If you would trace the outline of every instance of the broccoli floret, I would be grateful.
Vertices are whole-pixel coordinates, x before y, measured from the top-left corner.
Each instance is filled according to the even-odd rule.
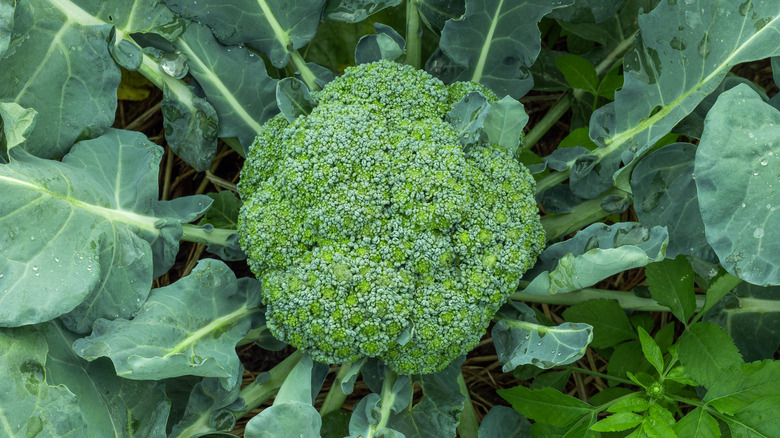
[[[379,357],[400,374],[419,374],[439,371],[455,358],[474,348],[494,315],[543,248],[544,237],[534,198],[534,182],[528,171],[499,146],[474,146],[463,152],[456,130],[445,121],[445,113],[469,91],[490,92],[478,84],[459,83],[448,86],[424,72],[386,60],[350,68],[318,93],[316,107],[290,124],[280,115],[265,124],[253,144],[242,172],[239,190],[244,202],[239,219],[239,234],[251,269],[262,282],[269,329],[280,339],[309,352],[314,359],[328,363],[349,362],[365,357]]]

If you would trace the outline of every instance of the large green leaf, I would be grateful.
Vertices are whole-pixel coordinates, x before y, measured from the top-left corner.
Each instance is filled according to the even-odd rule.
[[[593,329],[590,325],[582,323],[564,323],[558,326],[544,326],[538,322],[532,309],[525,304],[511,302],[502,308],[498,315],[499,321],[493,328],[491,332],[497,353],[499,362],[503,364],[504,371],[508,372],[522,365],[531,364],[540,368],[547,369],[572,363],[581,358],[584,354],[586,348],[593,338]]]
[[[396,6],[402,1],[400,0],[335,0],[327,2],[323,15],[326,20],[349,23],[356,23],[364,20],[369,16],[386,8]]]
[[[80,435],[80,431],[87,427],[87,423],[78,408],[76,396],[64,386],[50,386],[46,381],[46,371],[45,367],[48,348],[44,337],[32,326],[18,328],[0,329],[0,372],[4,377],[0,381],[0,434],[7,437],[36,436],[60,436],[74,438]]]
[[[170,437],[187,438],[214,431],[229,431],[234,427],[236,418],[226,407],[238,398],[241,386],[237,385],[229,390],[225,389],[218,378],[205,378],[192,387],[186,408],[181,419],[171,430]]]
[[[4,54],[8,47],[13,29],[14,13],[16,0],[0,0],[0,58]]]
[[[31,0],[17,3],[9,47],[0,61],[0,100],[7,100],[38,112],[37,129],[33,130],[24,146],[30,152],[41,157],[58,158],[64,155],[76,141],[98,136],[113,123],[117,102],[116,91],[120,81],[120,71],[111,58],[106,42],[112,27],[91,16],[68,1]]]
[[[90,364],[74,354],[70,347],[75,336],[56,322],[47,324],[0,330],[0,372],[5,376],[0,383],[0,435],[9,437],[26,436],[76,437],[90,436],[103,437],[164,438],[169,402],[159,382],[134,382],[117,377],[110,362],[105,360]]]
[[[669,243],[666,256],[672,259],[678,255],[695,255],[699,258],[707,260],[714,259],[714,254],[705,237],[705,231],[699,208],[699,200],[697,196],[696,182],[693,175],[696,147],[689,143],[674,143],[658,150],[638,162],[631,175],[630,185],[634,196],[634,209],[640,222],[647,227],[658,226],[666,227],[669,233]]]
[[[148,141],[142,134],[128,131],[111,130],[97,139],[79,142],[61,162],[40,159],[17,147],[9,151],[10,163],[0,166],[0,183],[5,199],[0,206],[0,223],[4,231],[0,235],[0,326],[15,326],[46,321],[70,311],[65,323],[78,332],[87,332],[96,318],[129,317],[147,296],[154,274],[167,271],[173,263],[182,231],[181,222],[193,220],[210,205],[211,200],[204,196],[194,196],[170,202],[159,202],[157,179],[162,148]]]
[[[696,153],[695,174],[701,212],[705,227],[707,239],[727,271],[748,282],[760,285],[780,285],[780,184],[777,169],[780,164],[780,111],[767,104],[749,87],[743,84],[723,93],[708,114],[703,135]]]
[[[603,279],[622,271],[646,265],[664,258],[668,237],[666,230],[660,227],[646,228],[636,223],[623,222],[610,226],[603,224],[594,224],[579,232],[574,238],[549,246],[539,257],[537,264],[524,275],[531,282],[523,292],[535,294],[550,294],[571,292],[590,286]]]
[[[533,86],[533,79],[529,70],[530,65],[534,62],[541,48],[540,34],[537,25],[541,18],[555,8],[572,4],[574,0],[564,0],[553,3],[546,0],[471,0],[466,2],[466,12],[460,19],[447,21],[442,31],[440,47],[445,57],[433,60],[425,67],[438,77],[450,62],[459,67],[460,73],[455,76],[456,80],[472,80],[488,86],[500,97],[508,95],[518,98],[526,94]]]
[[[168,286],[154,290],[133,319],[96,320],[91,336],[75,341],[73,348],[79,355],[89,360],[104,356],[112,360],[119,376],[132,379],[159,379],[188,375],[194,375],[227,379],[223,384],[227,389],[241,379],[238,373],[240,363],[234,347],[246,334],[253,324],[254,319],[262,316],[258,307],[260,298],[258,281],[249,278],[236,280],[235,275],[223,262],[206,258],[198,264],[191,274]]]
[[[176,47],[187,57],[190,73],[198,82],[210,103],[216,111],[219,119],[219,137],[237,137],[246,152],[263,123],[279,111],[275,103],[276,81],[268,76],[263,60],[250,51],[239,47],[226,47],[218,43],[208,27],[195,23],[191,23],[184,34],[175,42]]]
[[[751,361],[772,358],[780,345],[780,291],[780,287],[762,287],[743,282],[734,289],[733,294],[727,296],[712,307],[704,319],[719,325],[725,329],[736,345],[746,361]]]
[[[625,80],[623,88],[615,93],[615,101],[597,110],[591,120],[591,136],[596,143],[607,148],[600,154],[623,154],[624,163],[667,133],[684,117],[693,110],[704,97],[715,89],[733,65],[778,54],[780,47],[776,42],[777,34],[780,29],[780,4],[774,0],[761,0],[740,2],[735,0],[714,0],[704,5],[698,2],[676,1],[663,1],[649,14],[639,16],[640,35],[635,48],[625,59]]]
[[[204,0],[197,1],[180,0],[165,0],[166,5],[181,15],[210,26],[219,41],[227,45],[245,44],[267,55],[274,66],[281,68],[287,64],[290,58],[291,52],[309,43],[315,34],[325,0],[306,0],[291,2],[287,0]]]
[[[164,437],[170,404],[160,382],[145,381],[141,382],[124,379],[117,376],[111,362],[105,359],[90,363],[76,355],[70,346],[78,337],[55,321],[35,327],[44,335],[48,345],[48,351],[45,369],[47,383],[53,387],[59,385],[67,387],[78,399],[77,405],[88,425],[80,433],[84,435],[105,437],[114,436],[124,436],[141,438],[150,437]]]

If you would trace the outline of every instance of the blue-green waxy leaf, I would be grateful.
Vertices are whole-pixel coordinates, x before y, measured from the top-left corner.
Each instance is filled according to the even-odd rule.
[[[595,299],[576,304],[564,310],[563,315],[566,321],[586,323],[593,326],[593,339],[590,345],[595,348],[610,348],[627,340],[636,339],[637,335],[625,311],[616,301],[605,299]]]
[[[545,326],[538,323],[532,310],[526,304],[510,303],[499,312],[500,320],[491,331],[498,356],[499,362],[503,364],[503,371],[508,372],[521,365],[531,364],[540,368],[547,369],[572,363],[581,358],[584,354],[586,348],[593,338],[593,329],[590,325],[581,323],[564,323],[558,326]]]
[[[567,22],[577,23],[582,22],[590,22],[599,23],[613,16],[619,9],[625,0],[579,0],[574,5],[554,10],[548,17]]]
[[[223,385],[228,389],[237,382],[240,363],[235,351],[236,343],[251,329],[253,318],[260,317],[259,302],[259,284],[250,278],[237,280],[231,270],[222,262],[207,258],[198,264],[191,274],[168,286],[153,290],[133,320],[119,319],[111,321],[102,318],[95,322],[91,336],[75,341],[73,348],[81,356],[91,361],[103,356],[112,360],[119,376],[141,380],[193,375],[228,379]],[[179,312],[184,308],[188,309],[186,313]]]
[[[496,405],[490,409],[480,423],[478,433],[479,438],[503,437],[510,438],[524,438],[530,436],[531,423],[517,411],[506,406]]]
[[[8,47],[13,29],[14,11],[16,0],[0,0],[0,58],[4,54]]]
[[[405,51],[405,42],[401,36],[391,27],[375,22],[374,26],[376,33],[375,35],[366,35],[359,40],[356,48],[355,57],[356,64],[361,64],[373,62],[385,59],[393,61],[397,60]]]
[[[393,392],[397,394],[393,410],[388,421],[388,427],[408,438],[442,438],[455,436],[460,414],[463,409],[465,398],[460,392],[457,379],[460,374],[465,357],[460,357],[453,362],[440,372],[422,375],[416,378],[417,382],[422,388],[424,399],[408,410],[408,406],[411,401],[410,382],[408,376],[399,376],[393,387]]]
[[[504,98],[492,104],[483,124],[483,131],[488,144],[500,146],[514,156],[523,139],[523,130],[529,118],[524,109],[522,103],[506,95]]]
[[[76,395],[78,407],[88,424],[80,433],[89,436],[109,436],[156,437],[164,438],[170,403],[161,383],[149,381],[134,381],[118,377],[110,361],[104,359],[89,363],[76,355],[70,346],[78,337],[55,321],[37,326],[38,330],[44,334],[48,347],[46,367],[46,381],[50,386],[63,385]]]
[[[170,403],[159,382],[136,382],[117,377],[109,361],[86,362],[73,353],[70,345],[77,337],[55,321],[42,325],[0,330],[0,371],[5,377],[0,384],[0,431],[5,436],[27,436],[78,437],[87,436],[164,437]]]
[[[311,95],[307,86],[302,81],[295,78],[284,78],[277,83],[276,92],[276,103],[284,116],[291,124],[300,116],[309,115],[316,104]]]
[[[631,187],[634,197],[634,209],[640,222],[646,226],[665,226],[669,233],[669,243],[666,256],[672,259],[678,255],[693,255],[706,260],[713,259],[714,255],[706,239],[704,227],[699,209],[699,203],[694,175],[694,162],[696,147],[689,143],[674,143],[656,151],[640,161],[635,167],[631,175]]]
[[[494,0],[472,0],[467,2],[464,16],[460,19],[448,21],[443,28],[440,43],[441,50],[451,62],[459,66],[461,71],[456,80],[472,80],[488,86],[500,97],[507,95],[517,98],[522,97],[534,85],[529,69],[539,53],[541,46],[540,34],[537,25],[541,18],[555,8],[573,4],[571,0],[559,1],[556,5],[544,0],[526,0],[516,1]],[[434,75],[439,76],[441,65],[429,64],[428,68]]]
[[[0,209],[0,245],[3,249],[0,259],[0,326],[15,326],[46,321],[69,312],[64,319],[69,328],[79,332],[87,332],[96,318],[130,317],[148,294],[155,271],[166,272],[172,264],[182,232],[181,222],[199,215],[210,205],[211,200],[204,196],[182,198],[174,202],[159,202],[157,177],[162,149],[147,140],[142,134],[128,131],[111,130],[97,139],[79,142],[61,162],[37,158],[18,147],[9,151],[10,163],[0,166],[0,187],[5,197]]]
[[[462,146],[474,145],[480,138],[485,120],[490,108],[487,98],[478,92],[470,92],[454,105],[452,109],[447,114],[447,119],[458,133]]]
[[[190,165],[197,171],[204,171],[210,168],[217,148],[218,126],[218,117],[216,111],[207,100],[195,96],[190,90],[177,87],[170,88],[167,83],[163,85],[163,99],[161,104],[166,140],[172,151]]]
[[[707,239],[726,270],[737,277],[757,285],[780,285],[780,179],[776,170],[780,165],[780,111],[763,102],[761,98],[746,85],[740,85],[722,94],[708,115],[700,144],[696,152],[695,173],[700,208]]]
[[[590,121],[590,135],[596,143],[607,148],[598,153],[602,157],[610,155],[618,156],[627,163],[666,134],[716,88],[728,71],[736,64],[779,54],[780,47],[777,43],[777,34],[780,29],[780,3],[774,0],[760,0],[741,2],[730,0],[712,0],[704,6],[701,2],[673,1],[661,1],[653,11],[638,17],[641,32],[634,49],[625,56],[625,81],[622,89],[615,93],[615,101],[597,110]]]
[[[44,0],[17,1],[13,29],[8,48],[0,61],[0,100],[13,102],[25,108],[34,109],[38,114],[37,129],[33,129],[23,147],[35,155],[48,158],[61,158],[77,140],[95,137],[112,125],[117,104],[116,91],[120,81],[120,71],[109,54],[107,42],[111,26],[87,13],[82,9],[66,0],[52,3]]]
[[[527,272],[525,278],[532,280],[524,292],[538,294],[550,294],[570,292],[590,286],[603,279],[622,271],[646,265],[663,259],[668,241],[668,235],[665,229],[660,227],[646,228],[637,223],[624,222],[609,226],[602,224],[594,224],[581,231],[572,239],[551,245],[540,255],[536,266]]]
[[[240,47],[225,47],[217,42],[208,27],[191,22],[184,34],[174,44],[188,58],[189,72],[197,81],[209,102],[217,112],[219,123],[219,137],[237,137],[246,151],[263,123],[278,112],[275,102],[276,80],[269,77],[262,59],[250,51]]]
[[[286,438],[315,437],[320,436],[322,421],[318,412],[312,405],[299,402],[288,402],[266,408],[247,423],[244,434],[244,438]]]
[[[37,112],[33,109],[23,107],[14,102],[4,102],[0,101],[0,127],[2,127],[2,133],[0,133],[0,150],[5,151],[26,141],[36,125],[37,117]]]
[[[465,0],[424,0],[420,1],[414,1],[419,12],[421,18],[426,25],[439,33],[444,26],[447,20],[454,20],[460,18],[465,12]]]
[[[386,8],[396,6],[400,4],[401,0],[338,0],[334,1],[328,1],[323,14],[325,20],[348,23],[356,23],[364,20],[369,16]]]
[[[229,390],[225,389],[218,378],[204,378],[192,387],[184,414],[181,420],[172,428],[169,438],[187,438],[214,431],[230,431],[235,425],[235,416],[226,407],[239,398],[240,384]]]
[[[165,0],[166,4],[177,13],[209,26],[213,31],[219,41],[230,46],[244,44],[267,55],[274,66],[282,68],[289,62],[291,52],[309,43],[316,31],[325,0],[307,0],[292,2],[285,0],[202,0],[198,1],[182,0]]]
[[[780,286],[762,287],[743,282],[734,289],[733,295],[729,295],[715,304],[705,316],[705,320],[717,324],[724,329],[733,340],[746,362],[772,358],[780,345]]]

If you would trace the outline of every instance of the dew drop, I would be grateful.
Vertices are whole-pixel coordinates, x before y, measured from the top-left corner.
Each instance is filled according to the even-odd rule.
[[[36,266],[34,266],[32,267],[33,271],[38,271],[39,268]]]
[[[760,162],[761,166],[766,166],[768,165],[768,161],[767,160],[763,160]]]
[[[32,236],[31,235],[30,240],[34,240],[35,238],[36,237]]]
[[[753,237],[759,239],[763,237],[764,235],[764,229],[762,228],[757,228],[754,230]]]
[[[746,203],[742,203],[741,206],[742,208],[746,207]]]
[[[54,260],[54,261],[58,263],[60,261],[59,258],[55,257]]]
[[[542,345],[542,341],[539,341],[537,345],[540,346]]]

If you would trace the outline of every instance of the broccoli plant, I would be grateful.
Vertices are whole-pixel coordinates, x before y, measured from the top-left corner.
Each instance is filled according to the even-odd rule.
[[[103,0],[0,0],[0,373],[0,436],[131,437],[266,436],[299,437],[629,437],[776,436],[780,426],[777,349],[780,344],[779,148],[780,4],[775,0],[516,0]]]
[[[523,273],[533,265],[545,242],[534,196],[534,181],[529,172],[498,145],[475,145],[464,149],[458,130],[445,119],[469,89],[488,91],[477,84],[447,86],[423,71],[384,60],[348,68],[344,74],[326,85],[315,97],[316,106],[290,123],[283,112],[265,124],[250,148],[237,190],[244,202],[238,218],[238,232],[250,266],[262,283],[268,327],[277,338],[310,353],[313,359],[327,363],[354,362],[367,357],[378,357],[399,374],[425,374],[439,371],[475,347],[497,310],[515,289]]]

